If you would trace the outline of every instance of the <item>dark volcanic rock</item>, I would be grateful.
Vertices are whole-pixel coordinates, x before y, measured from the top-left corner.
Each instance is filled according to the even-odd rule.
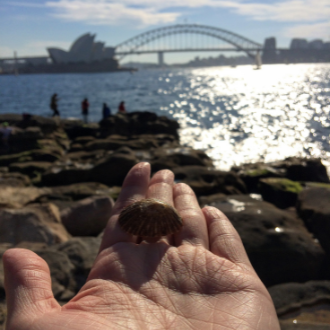
[[[100,129],[99,131],[99,126],[95,123],[84,124],[83,122],[79,121],[74,121],[70,122],[65,122],[64,126],[64,130],[68,136],[69,138],[73,140],[78,138],[79,137],[95,137],[99,135]],[[63,120],[62,123],[63,125]]]
[[[104,139],[97,139],[99,140],[92,141],[86,144],[85,148],[87,149],[85,150],[96,150],[100,149],[105,150],[116,150],[122,147],[128,147],[132,149],[146,149],[155,148],[159,147],[155,139],[143,140],[145,139],[136,139],[125,141],[120,140]]]
[[[20,173],[16,173],[12,172],[10,173],[0,173],[0,186],[15,187],[22,187],[29,186],[31,183],[30,178],[27,176]]]
[[[330,281],[311,281],[304,283],[288,283],[276,285],[269,288],[268,289],[274,303],[277,313],[280,315],[299,308],[310,305],[315,304],[318,302],[322,302],[325,300],[330,303]]]
[[[325,167],[322,163],[320,159],[310,159],[291,157],[284,160],[267,163],[261,163],[261,162],[250,164],[244,164],[239,166],[235,166],[231,169],[236,172],[246,184],[249,192],[259,192],[258,184],[260,179],[269,178],[286,178],[290,180],[303,182],[305,181],[329,183],[329,178]]]
[[[104,230],[108,221],[109,220],[114,203],[112,199],[106,196],[94,196],[77,202],[69,208],[65,209],[61,211],[61,218],[63,224],[71,235],[76,236],[97,236],[100,232]]]
[[[242,179],[245,184],[249,193],[259,193],[259,182],[261,179],[268,178],[278,178],[283,177],[283,173],[281,173],[281,171],[276,170],[263,164],[255,164],[252,168],[252,163],[251,165],[252,169],[248,168],[247,168],[243,170],[239,170],[238,173],[239,177]]]
[[[226,172],[208,168],[201,166],[184,166],[172,169],[175,175],[175,180],[183,182],[190,186],[198,196],[204,195],[208,195],[217,193],[234,194],[246,193],[246,188],[244,184],[234,172]]]
[[[286,160],[287,164],[287,177],[294,181],[303,181],[320,182],[329,183],[329,179],[326,168],[322,163],[320,159],[305,159],[289,158]]]
[[[46,261],[50,269],[51,276],[52,282],[52,288],[55,298],[63,301],[71,299],[74,295],[76,291],[76,284],[74,278],[74,266],[71,262],[67,255],[63,252],[49,250],[37,251],[35,252]]]
[[[116,152],[98,161],[94,166],[91,164],[81,164],[74,163],[68,166],[66,165],[62,166],[58,165],[52,167],[42,175],[42,183],[47,186],[65,185],[83,182],[98,182],[106,184],[110,186],[116,186],[121,185],[127,173],[138,161],[134,154],[126,154],[120,152]]]
[[[21,128],[36,127],[41,128],[42,132],[47,134],[52,132],[59,128],[60,124],[60,122],[58,118],[50,118],[39,116],[34,115],[28,120],[21,120],[23,119],[22,115],[10,114],[0,114],[0,123],[7,122],[10,124],[8,125],[16,126]]]
[[[307,188],[299,194],[297,206],[297,210],[300,217],[304,220],[307,227],[313,232],[315,236],[319,241],[321,245],[327,253],[328,257],[330,257],[330,189],[324,188]]]
[[[264,200],[273,204],[280,208],[287,208],[295,205],[299,194],[303,188],[299,182],[295,182],[285,178],[267,178],[259,180],[259,188],[262,196]]]
[[[100,126],[102,130],[102,135],[107,136],[113,134],[125,135],[130,136],[136,134],[169,134],[175,136],[178,140],[178,135],[177,131],[180,125],[175,121],[163,116],[159,117],[154,113],[148,112],[133,112],[125,114],[120,113],[100,121]]]
[[[101,243],[101,238],[95,237],[76,237],[66,242],[57,245],[53,248],[66,254],[72,263],[75,267],[74,274],[76,285],[77,285],[76,290],[77,293],[85,283],[96,257]]]
[[[204,197],[203,202],[216,207],[225,213],[239,233],[246,249],[252,264],[263,282],[268,286],[288,282],[301,282],[321,278],[325,259],[325,254],[319,244],[317,244],[311,235],[304,226],[302,221],[293,217],[287,212],[279,209],[269,203],[255,200],[245,195],[219,197],[219,201],[209,201]]]
[[[93,167],[90,171],[90,181],[98,182],[103,183],[110,186],[121,186],[126,175],[129,171],[138,161],[135,156],[130,154],[114,153],[106,159],[101,161]]]
[[[213,165],[212,160],[202,151],[195,150],[190,148],[160,148],[155,150],[154,155],[154,160],[151,161],[152,171],[155,172],[159,170],[166,169],[174,169],[175,167],[184,166],[194,165],[201,166],[208,166],[212,167]]]
[[[52,164],[53,163],[47,162],[23,162],[21,163],[14,163],[9,166],[9,170],[12,172],[17,172],[31,176],[29,177],[36,175],[36,173],[42,173],[46,171]]]

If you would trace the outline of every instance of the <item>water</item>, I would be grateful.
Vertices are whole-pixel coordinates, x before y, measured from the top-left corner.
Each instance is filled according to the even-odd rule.
[[[182,144],[206,151],[213,160],[217,168],[227,170],[233,165],[249,162],[278,160],[291,156],[321,157],[324,164],[330,168],[330,64],[304,64],[302,65],[264,65],[262,70],[253,70],[252,66],[228,67],[218,67],[195,69],[183,69],[145,70],[131,74],[127,72],[104,74],[76,74],[0,76],[0,113],[12,112],[17,113],[27,112],[50,117],[49,101],[52,94],[56,92],[60,96],[59,107],[62,117],[80,117],[80,102],[87,96],[90,102],[90,121],[100,121],[102,104],[106,101],[114,113],[121,100],[125,100],[128,111],[147,110],[171,117],[179,121],[182,128],[180,134]]]

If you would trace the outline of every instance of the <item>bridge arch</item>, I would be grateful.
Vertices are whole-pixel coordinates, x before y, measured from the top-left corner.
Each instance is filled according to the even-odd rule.
[[[233,46],[238,50],[244,51],[249,57],[255,58],[257,52],[262,49],[262,45],[240,35],[224,29],[205,25],[191,24],[177,24],[154,29],[140,34],[119,44],[115,48],[115,52],[117,55],[121,55],[121,59],[125,56],[131,54],[138,54],[141,47],[157,39],[176,34],[201,34],[225,41]]]

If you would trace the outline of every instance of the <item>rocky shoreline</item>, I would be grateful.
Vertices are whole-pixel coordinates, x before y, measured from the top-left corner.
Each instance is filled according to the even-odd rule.
[[[150,112],[136,112],[125,114],[118,114],[98,123],[85,124],[79,120],[45,118],[36,116],[24,121],[20,115],[8,114],[0,115],[0,124],[7,121],[13,129],[9,141],[10,150],[0,149],[0,254],[10,247],[19,247],[31,249],[47,261],[51,271],[53,292],[57,300],[63,304],[72,298],[84,284],[98,250],[102,233],[125,176],[131,167],[142,160],[150,162],[153,172],[163,169],[170,169],[174,172],[176,181],[188,183],[196,193],[201,206],[210,205],[217,207],[226,214],[240,234],[254,268],[269,290],[274,301],[283,329],[330,329],[330,182],[325,168],[319,159],[289,158],[279,162],[247,164],[233,167],[230,171],[221,171],[214,168],[211,160],[204,152],[181,146],[178,133],[179,126],[177,122]],[[4,325],[6,314],[2,264],[0,270],[0,324]]]

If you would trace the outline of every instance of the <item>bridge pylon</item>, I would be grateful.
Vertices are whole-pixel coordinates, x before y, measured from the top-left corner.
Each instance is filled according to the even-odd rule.
[[[164,52],[160,51],[159,53],[158,51],[158,65],[160,66],[164,66],[165,62],[164,64]]]

